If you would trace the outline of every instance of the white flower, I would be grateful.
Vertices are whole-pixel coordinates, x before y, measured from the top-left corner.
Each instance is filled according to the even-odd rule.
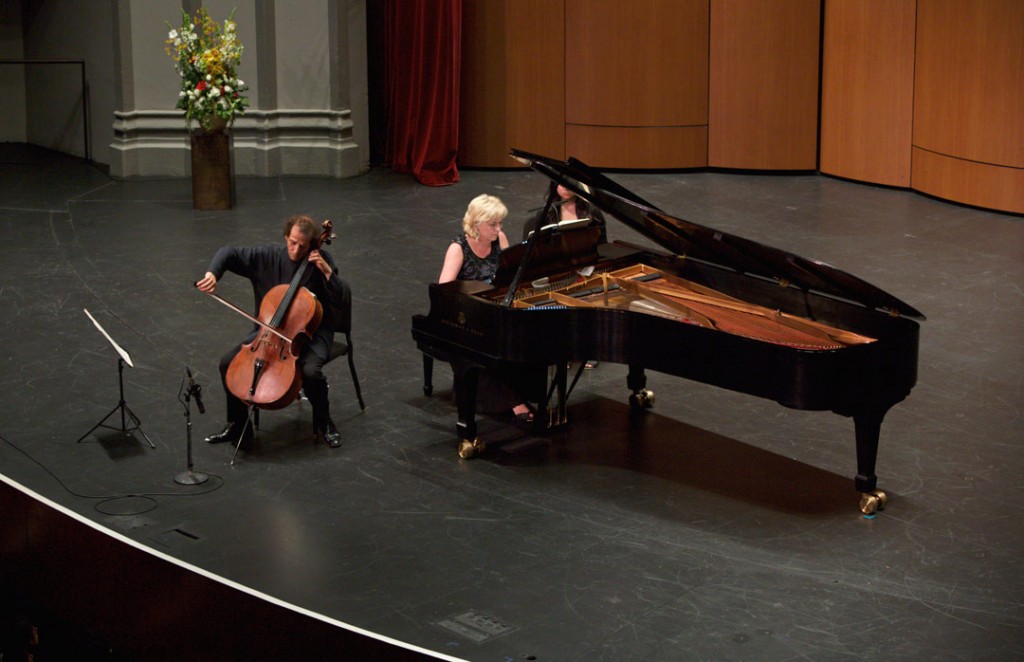
[[[224,85],[224,91],[229,93],[232,92],[232,89],[230,85]]]
[[[213,78],[212,79],[212,75],[208,74],[207,76],[206,74],[205,80],[209,82],[212,82]]]
[[[244,87],[245,84],[244,83],[241,79],[238,79],[237,82],[237,87],[240,88]]]
[[[168,35],[168,38],[172,40],[176,40],[178,38],[178,34],[177,30],[171,30]]]
[[[179,97],[184,97],[186,96],[186,92],[184,91],[180,91],[179,93]]]
[[[216,87],[212,87],[209,92],[212,97],[216,97],[220,96],[220,90]]]

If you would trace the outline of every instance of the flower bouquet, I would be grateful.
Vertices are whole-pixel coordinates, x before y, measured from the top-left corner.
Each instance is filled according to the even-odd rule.
[[[180,29],[170,28],[165,50],[175,61],[175,67],[182,80],[176,108],[184,110],[187,124],[191,129],[191,121],[197,120],[204,131],[216,131],[233,122],[235,116],[243,114],[249,100],[242,94],[248,87],[238,78],[235,71],[240,64],[243,47],[236,33],[236,25],[233,20],[234,12],[220,25],[209,16],[205,8],[200,8],[193,19],[184,11]]]

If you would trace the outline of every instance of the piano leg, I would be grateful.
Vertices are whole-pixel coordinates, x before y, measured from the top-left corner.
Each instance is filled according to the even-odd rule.
[[[464,459],[468,459],[478,454],[484,450],[484,446],[477,436],[477,427],[475,419],[478,381],[481,368],[477,366],[456,366],[453,362],[454,374],[454,386],[458,416],[456,431],[460,443],[458,453]]]
[[[654,393],[646,388],[646,375],[643,367],[630,365],[627,377],[627,386],[631,392],[629,399],[630,406],[634,409],[649,409],[653,407],[654,401]]]
[[[432,381],[433,367],[433,357],[423,353],[423,369],[424,377],[423,388],[424,394],[428,397],[432,395],[433,387]]]
[[[877,478],[875,470],[881,423],[890,406],[886,405],[873,407],[854,415],[858,472],[855,478],[856,489],[862,493],[860,508],[865,515],[871,515],[877,510],[883,509],[887,502],[886,492],[877,489]]]
[[[548,427],[555,427],[567,424],[567,382],[568,366],[565,362],[561,362],[555,366],[555,373],[553,379],[553,386],[555,390],[556,400],[553,408],[549,402],[542,403],[548,413]]]

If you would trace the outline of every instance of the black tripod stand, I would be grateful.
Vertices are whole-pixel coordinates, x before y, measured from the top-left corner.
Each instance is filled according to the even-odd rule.
[[[141,428],[141,421],[131,410],[127,405],[124,398],[123,377],[124,359],[119,358],[118,363],[119,385],[119,392],[120,396],[119,403],[104,417],[86,433],[75,442],[78,443],[82,441],[98,428],[103,427],[114,430],[118,430],[126,434],[138,430],[149,444],[151,448],[156,449],[155,445]],[[120,410],[121,427],[119,428],[106,424],[106,421]],[[132,422],[132,426],[128,428],[127,423],[129,418]]]
[[[79,438],[76,443],[81,442],[99,427],[103,427],[114,430],[118,430],[126,434],[138,430],[143,436],[152,449],[156,448],[154,444],[141,428],[141,422],[126,404],[124,396],[123,377],[124,364],[134,367],[129,354],[117,344],[89,312],[87,309],[83,309],[85,313],[101,333],[113,347],[120,357],[118,363],[119,391],[119,403],[104,417],[86,433]],[[106,424],[106,421],[120,410],[121,427],[117,428]],[[128,418],[133,422],[132,428],[127,426]]]

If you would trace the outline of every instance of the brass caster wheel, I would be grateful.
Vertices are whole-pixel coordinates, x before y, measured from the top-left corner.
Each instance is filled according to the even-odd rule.
[[[872,492],[863,494],[860,501],[860,510],[865,515],[872,515],[877,511],[883,510],[888,500],[887,494],[881,490],[876,490]]]
[[[477,438],[471,441],[467,440],[461,440],[458,451],[459,457],[463,459],[470,459],[482,453],[485,447],[484,442]]]
[[[631,394],[629,398],[629,403],[632,409],[649,409],[654,406],[655,398],[654,392],[647,389],[642,389]]]

